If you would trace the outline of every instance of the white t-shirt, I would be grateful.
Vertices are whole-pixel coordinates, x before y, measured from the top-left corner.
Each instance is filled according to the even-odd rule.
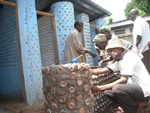
[[[118,38],[115,34],[112,34],[111,39]]]
[[[132,75],[131,80],[132,83],[130,84],[136,84],[140,85],[143,91],[145,97],[148,96],[150,96],[150,76],[144,65],[140,59],[137,55],[130,51],[129,51],[125,53],[122,60],[118,61],[117,61],[114,63],[108,66],[106,66],[115,72],[118,71],[120,71],[121,75]]]
[[[135,46],[136,45],[136,41],[137,35],[143,36],[142,37],[142,38],[141,42],[138,47],[138,48],[142,53],[149,49],[148,44],[147,44],[149,40],[150,42],[150,30],[149,25],[144,19],[139,16],[138,16],[134,22],[132,23],[134,24],[133,31],[133,45]]]

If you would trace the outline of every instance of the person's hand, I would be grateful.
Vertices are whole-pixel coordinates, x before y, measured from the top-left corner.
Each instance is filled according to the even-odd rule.
[[[92,93],[96,93],[102,91],[101,88],[101,86],[93,86],[91,89]]]
[[[98,64],[98,66],[102,67],[103,64],[103,60],[101,60]]]
[[[150,41],[147,42],[149,43],[147,43],[150,49]]]
[[[97,54],[89,50],[85,49],[85,53],[87,53],[91,55],[92,57],[96,57],[97,55]]]
[[[90,55],[93,57],[97,57],[97,54],[93,52],[92,51]]]
[[[100,67],[95,69],[90,69],[91,74],[94,75],[101,75],[100,72]]]
[[[101,57],[105,57],[105,50],[101,50],[100,55]]]
[[[90,69],[91,74],[93,75],[97,75],[97,70],[95,69]]]

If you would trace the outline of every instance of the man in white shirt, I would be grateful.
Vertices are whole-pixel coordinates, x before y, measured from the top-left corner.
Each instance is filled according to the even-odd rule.
[[[144,58],[142,60],[145,65],[149,71],[150,74],[150,71],[148,66],[150,66],[146,63],[150,63],[146,60],[149,59],[149,53],[148,55],[149,51],[150,53],[148,45],[148,41],[150,41],[150,27],[148,23],[142,18],[139,15],[138,10],[134,9],[133,8],[130,12],[130,17],[133,22],[134,25],[133,30],[133,42],[134,48],[135,46],[138,54],[138,52],[142,53]]]
[[[112,34],[111,33],[110,29],[102,28],[104,29],[99,30],[101,31],[96,33],[98,33],[94,38],[93,40],[95,47],[97,50],[100,56],[100,63],[99,61],[98,65],[103,67],[104,64],[104,66],[106,65],[113,62],[112,60],[114,60],[105,52],[105,48],[107,44],[108,43],[109,43],[111,39],[118,38],[116,35]],[[129,42],[123,39],[121,39],[124,43],[125,47],[126,46],[130,51],[132,47],[132,44]],[[108,62],[110,63],[107,63]]]
[[[120,79],[108,84],[99,86],[93,86],[92,91],[94,92],[93,93],[101,91],[104,91],[104,95],[116,102],[122,107],[125,113],[138,113],[139,107],[137,102],[140,101],[149,101],[150,91],[150,77],[148,72],[145,67],[143,63],[138,56],[134,53],[128,50],[124,44],[122,43],[125,43],[121,40],[116,38],[115,39],[111,39],[111,43],[108,43],[107,47],[106,45],[106,49],[111,55],[115,61],[114,63],[109,65],[109,66],[103,68],[91,69],[91,73],[94,75],[96,75],[114,72],[120,71],[121,76]],[[131,78],[131,84],[126,84],[130,76]]]

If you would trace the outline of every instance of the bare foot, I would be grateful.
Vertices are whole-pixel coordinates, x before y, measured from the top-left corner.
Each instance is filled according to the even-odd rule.
[[[119,107],[113,110],[113,113],[124,113],[124,111],[119,105]]]

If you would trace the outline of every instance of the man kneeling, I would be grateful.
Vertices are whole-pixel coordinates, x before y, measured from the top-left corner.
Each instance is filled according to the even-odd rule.
[[[94,75],[96,75],[114,72],[120,71],[121,77],[121,78],[111,83],[105,85],[97,86],[93,86],[92,91],[95,92],[104,91],[104,95],[111,99],[113,101],[117,102],[123,109],[125,113],[138,113],[139,111],[138,101],[149,101],[150,91],[150,76],[144,65],[138,56],[134,53],[128,50],[124,45],[122,41],[122,40],[115,38],[116,39],[111,39],[107,46],[105,48],[108,52],[115,60],[115,62],[114,63],[107,66],[108,67],[101,68],[91,69],[91,73]],[[131,81],[129,83],[128,80],[130,76]]]

